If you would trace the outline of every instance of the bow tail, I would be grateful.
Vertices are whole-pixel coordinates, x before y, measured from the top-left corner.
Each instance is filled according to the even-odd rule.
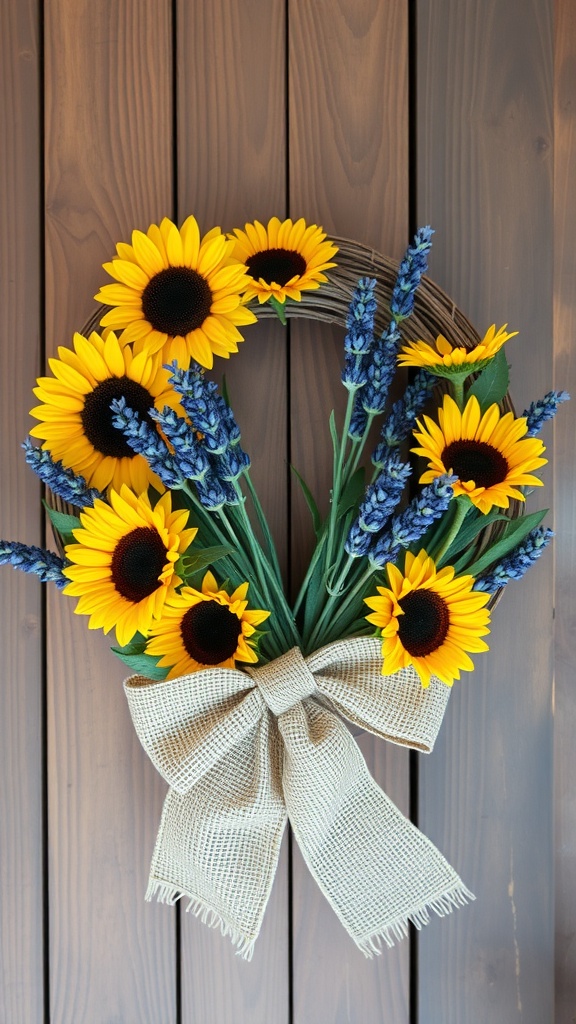
[[[283,776],[284,796],[291,825],[310,871],[348,932],[365,955],[380,953],[382,940],[389,946],[407,935],[409,920],[419,929],[428,922],[430,909],[441,916],[474,898],[436,847],[399,810],[371,777],[359,748],[342,722],[331,712],[308,698],[281,714],[277,723],[285,744]]]
[[[275,874],[286,817],[280,781],[281,752],[275,726],[266,712],[256,726],[195,784],[189,792],[180,794],[171,788],[166,797],[152,862],[147,897],[171,904],[181,897],[188,897],[188,909],[230,938],[244,959],[250,959],[260,928]]]

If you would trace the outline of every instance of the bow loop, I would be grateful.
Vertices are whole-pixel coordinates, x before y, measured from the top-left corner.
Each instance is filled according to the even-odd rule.
[[[316,682],[299,648],[295,647],[271,663],[258,668],[248,667],[246,671],[256,683],[268,708],[277,717],[285,713],[302,700],[316,692]]]
[[[208,670],[165,682],[152,682],[141,676],[132,676],[124,685],[133,722],[140,741],[157,770],[173,789],[182,794],[187,792],[215,765],[230,756],[230,751],[239,744],[244,736],[250,734],[261,718],[267,714],[262,697],[245,674],[235,670]]]

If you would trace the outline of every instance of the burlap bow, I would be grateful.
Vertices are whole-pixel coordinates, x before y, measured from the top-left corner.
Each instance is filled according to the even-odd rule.
[[[245,670],[208,669],[167,682],[153,682],[137,675],[124,682],[133,721],[141,742],[160,774],[169,784],[153,858],[147,897],[172,902],[184,895],[195,912],[230,936],[242,955],[250,959],[270,893],[287,817],[313,877],[359,948],[369,956],[407,934],[408,920],[420,927],[428,921],[430,908],[441,916],[473,897],[438,850],[398,809],[373,780],[356,742],[339,716],[387,740],[427,752],[432,749],[451,690],[435,678],[425,691],[411,669],[382,677],[379,640],[362,638],[335,642],[304,659],[297,647],[264,667]]]

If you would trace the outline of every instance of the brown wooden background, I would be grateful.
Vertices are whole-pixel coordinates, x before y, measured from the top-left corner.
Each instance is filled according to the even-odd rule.
[[[291,213],[399,257],[414,225],[430,222],[437,230],[430,272],[481,330],[506,322],[522,333],[510,348],[517,410],[553,386],[576,390],[576,6],[571,0],[56,0],[3,0],[0,4],[0,225],[1,535],[36,544],[44,539],[38,488],[17,447],[30,428],[31,390],[47,356],[85,322],[115,242],[162,216],[196,214],[204,229]],[[436,751],[411,770],[408,754],[363,736],[362,748],[378,780],[405,811],[417,804],[419,821],[477,895],[477,901],[370,963],[357,952],[307,874],[298,851],[285,847],[266,921],[251,965],[236,959],[228,943],[183,912],[143,902],[151,852],[165,788],[135,739],[122,690],[123,669],[63,597],[7,569],[1,570],[0,837],[0,1021],[4,1024],[415,1024],[574,1024],[576,1017],[576,684],[573,667],[576,644],[574,463],[576,407],[558,417],[545,497],[555,505],[556,546],[521,585],[511,585],[497,612],[490,647],[474,675],[455,687]],[[309,547],[304,509],[288,487],[289,458],[324,495],[329,468],[326,417],[337,391],[342,337],[311,326],[257,326],[229,370],[233,400],[287,567],[298,573]]]

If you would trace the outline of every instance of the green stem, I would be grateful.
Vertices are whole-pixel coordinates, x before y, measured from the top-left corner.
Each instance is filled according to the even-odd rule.
[[[342,478],[344,459],[348,437],[347,437],[352,415],[356,389],[349,389],[343,428],[339,445],[335,446],[334,455],[333,484],[331,506],[330,505],[327,545],[324,561],[326,575],[331,564],[337,513],[342,485]]]
[[[187,484],[181,488],[190,501],[194,509],[217,540],[223,545],[232,540],[235,553],[227,557],[234,566],[236,571],[242,579],[250,579],[259,592],[258,599],[264,604],[269,604],[269,594],[267,588],[262,586],[262,582],[258,573],[255,573],[256,566],[251,565],[245,556],[242,546],[238,544],[239,539],[222,508],[218,514],[223,528],[216,522],[215,513],[209,514],[195,494]]]
[[[264,513],[255,488],[253,484],[248,470],[245,470],[244,476],[256,513],[271,558],[275,573],[280,584],[282,583],[282,577],[278,559],[276,549],[268,523]]]
[[[361,576],[357,583],[350,591],[347,596],[341,603],[332,625],[334,627],[353,603],[359,597],[368,581],[375,571],[370,566]],[[313,630],[312,631],[307,644],[307,648],[312,652],[320,641],[323,628],[333,610],[332,606],[334,602],[329,599]]]
[[[453,390],[453,397],[461,412],[462,411],[464,402],[464,385],[465,377],[455,376],[449,381]]]
[[[354,446],[350,454],[350,458],[345,468],[345,476],[346,482],[351,478],[356,471],[363,455],[367,439],[374,419],[376,414],[369,412],[367,423],[362,438],[352,443]]]
[[[327,582],[327,588],[331,597],[338,597],[342,590],[342,586],[349,572],[351,566],[355,559],[352,555],[347,554],[347,558],[345,563],[335,584],[332,585]],[[337,562],[335,567],[337,567]]]
[[[276,605],[283,636],[289,647],[294,645],[300,646],[301,641],[292,614],[281,585],[270,563],[266,558],[254,533],[243,502],[242,500],[239,505],[234,507],[238,509],[246,539],[254,559],[261,584],[267,595],[271,609]],[[241,497],[240,487],[236,481],[236,489]]]
[[[450,528],[438,552],[435,553],[435,562],[438,563],[446,552],[457,535],[470,507],[470,501],[466,498],[455,498],[457,505],[455,515]]]
[[[311,558],[305,577],[301,586],[295,603],[293,609],[294,616],[296,616],[306,595],[307,587],[311,579],[319,559],[321,555],[323,546],[327,538],[326,532],[324,532],[318,541]]]

